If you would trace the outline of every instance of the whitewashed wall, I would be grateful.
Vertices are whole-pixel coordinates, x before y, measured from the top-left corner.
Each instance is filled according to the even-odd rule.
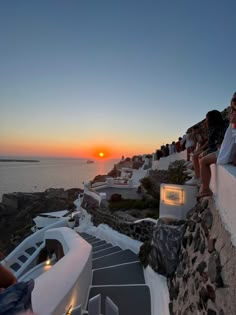
[[[157,169],[162,170],[167,170],[170,163],[171,163],[177,160],[186,160],[187,158],[187,154],[186,150],[179,153],[172,154],[167,157],[160,158],[160,160],[154,160],[152,163],[152,168],[153,170]]]

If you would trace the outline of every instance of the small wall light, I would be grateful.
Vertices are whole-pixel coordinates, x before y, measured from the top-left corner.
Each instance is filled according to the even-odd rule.
[[[161,195],[161,201],[165,204],[176,206],[179,206],[184,204],[184,198],[185,192],[184,194],[184,189],[170,186],[162,186]]]
[[[70,306],[66,312],[66,315],[70,315],[72,311],[72,305],[70,305]]]

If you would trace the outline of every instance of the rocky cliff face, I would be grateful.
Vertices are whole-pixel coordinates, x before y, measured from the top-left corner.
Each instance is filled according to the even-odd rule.
[[[185,222],[168,222],[168,220],[160,220],[157,225],[153,228],[153,234],[151,240],[142,246],[140,252],[140,259],[146,267],[148,264],[156,271],[167,277],[170,296],[170,315],[232,315],[236,315],[236,248],[232,245],[230,236],[222,222],[221,218],[212,198],[205,198],[201,203],[197,203],[194,208],[189,211],[187,218]]]
[[[82,189],[76,188],[67,190],[61,189],[51,189],[46,190],[45,192],[33,193],[12,193],[3,195],[2,202],[0,205],[0,251],[6,255],[11,251],[26,237],[31,234],[31,228],[33,225],[32,219],[39,213],[63,210],[72,210],[74,207],[73,201],[78,198],[78,193],[82,192]]]
[[[234,315],[236,312],[236,302],[235,298],[236,288],[236,250],[231,243],[230,235],[226,231],[212,198],[208,198],[199,203],[190,211],[186,222],[187,226],[186,231],[183,237],[179,255],[179,263],[175,272],[169,279],[170,303],[170,314],[183,315],[191,314],[226,315]]]

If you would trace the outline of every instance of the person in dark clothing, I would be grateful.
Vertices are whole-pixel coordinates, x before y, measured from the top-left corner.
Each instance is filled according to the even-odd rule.
[[[177,142],[175,144],[176,148],[176,152],[178,153],[181,152],[182,148],[181,147],[181,143],[182,137],[179,137]]]
[[[209,186],[210,185],[211,173],[210,165],[216,163],[220,147],[223,141],[225,132],[227,127],[222,117],[220,111],[215,110],[208,113],[206,117],[208,125],[208,148],[205,152],[204,156],[200,160],[200,170],[201,186],[197,198],[201,198],[207,196],[211,196],[212,192]]]
[[[212,193],[209,188],[210,178],[211,177],[210,166],[211,164],[216,163],[218,151],[223,140],[226,128],[225,123],[222,117],[220,112],[217,110],[211,110],[206,115],[206,122],[208,135],[207,146],[206,150],[201,153],[196,159],[193,159],[193,165],[195,173],[194,177],[185,183],[189,185],[198,185],[202,180],[202,186],[199,193],[199,198],[203,195],[213,194]]]
[[[164,155],[165,157],[169,156],[169,144],[166,144],[164,147]]]

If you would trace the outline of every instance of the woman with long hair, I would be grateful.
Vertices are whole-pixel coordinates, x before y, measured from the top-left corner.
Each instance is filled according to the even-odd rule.
[[[226,128],[225,123],[220,112],[216,110],[214,110],[207,113],[206,118],[208,126],[208,148],[207,150],[200,160],[200,176],[201,184],[199,192],[196,197],[199,198],[212,195],[212,192],[209,186],[210,185],[211,173],[210,165],[216,163],[219,152],[220,147],[223,140]]]
[[[207,127],[208,138],[207,139],[207,147],[205,151],[198,155],[193,159],[193,167],[195,172],[195,176],[184,184],[191,185],[199,185],[202,179],[203,175],[205,181],[205,176],[203,173],[202,166],[205,171],[207,177],[207,181],[210,180],[210,164],[215,163],[217,158],[218,151],[223,140],[224,135],[225,131],[225,123],[220,112],[217,110],[211,110],[206,115],[205,123]],[[207,188],[207,182],[203,187],[205,193],[210,193]]]

